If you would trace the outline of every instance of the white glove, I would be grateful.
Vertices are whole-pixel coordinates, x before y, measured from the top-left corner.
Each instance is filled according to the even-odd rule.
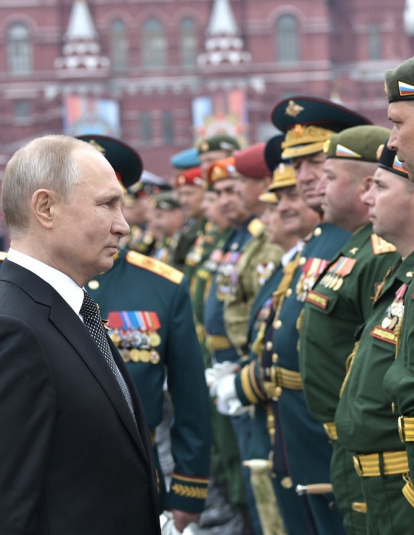
[[[206,383],[209,388],[210,396],[215,398],[217,394],[217,383],[224,377],[236,373],[239,369],[239,365],[230,361],[226,361],[221,363],[217,363],[211,368],[206,369],[205,374]]]
[[[221,378],[216,384],[217,408],[218,412],[224,415],[237,416],[245,412],[247,408],[243,406],[240,400],[238,399],[235,384],[235,374],[231,374]]]

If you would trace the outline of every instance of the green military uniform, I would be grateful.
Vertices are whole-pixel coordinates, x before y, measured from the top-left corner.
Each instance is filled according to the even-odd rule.
[[[151,256],[156,244],[155,240],[151,233],[144,227],[137,225],[132,225],[130,228],[130,233],[125,238],[121,240],[120,244],[120,248],[134,250],[143,254]]]
[[[186,272],[186,258],[189,252],[197,238],[204,233],[204,228],[206,223],[206,219],[197,219],[191,218],[186,221],[182,229],[173,236],[170,247],[170,251],[169,264],[182,272]]]
[[[168,388],[174,408],[174,420],[171,431],[172,453],[175,463],[170,490],[162,506],[192,512],[202,512],[207,492],[210,452],[210,423],[207,392],[204,377],[202,360],[192,318],[192,311],[186,281],[180,272],[153,259],[131,251],[121,252],[110,271],[97,277],[88,283],[87,288],[92,297],[99,305],[102,316],[108,318],[109,334],[124,358],[142,399],[150,429],[154,430],[162,418],[163,388],[164,378],[167,373]]]
[[[224,317],[226,332],[231,344],[237,348],[240,358],[248,354],[248,347],[247,325],[251,306],[259,289],[278,266],[283,252],[280,246],[268,242],[266,231],[263,225],[246,245],[232,275],[229,295],[224,304]]]
[[[191,281],[194,275],[203,263],[209,256],[217,240],[217,231],[214,225],[210,222],[206,222],[204,226],[204,232],[198,235],[195,241],[187,254],[185,261],[185,273],[189,281]]]
[[[356,468],[361,476],[361,482],[367,506],[367,533],[374,535],[409,533],[414,523],[414,510],[404,498],[401,491],[404,486],[402,475],[409,469],[404,446],[397,433],[397,423],[398,415],[393,413],[390,402],[382,387],[384,375],[394,361],[397,338],[403,311],[403,300],[408,286],[412,280],[414,267],[414,254],[410,254],[402,263],[397,264],[387,278],[381,292],[377,294],[372,313],[366,323],[358,343],[344,386],[342,396],[338,405],[335,421],[339,439],[348,449],[356,454]]]
[[[300,348],[300,369],[306,401],[311,413],[317,420],[322,421],[334,447],[331,466],[331,478],[338,507],[343,517],[346,530],[349,535],[366,533],[363,498],[360,481],[354,469],[352,456],[337,439],[336,429],[333,422],[341,388],[346,372],[346,360],[353,348],[355,330],[365,322],[372,310],[372,301],[376,288],[398,256],[394,247],[374,234],[370,223],[356,231],[350,240],[326,267],[314,288],[307,293],[301,329]],[[327,158],[349,159],[359,157],[360,161],[377,161],[377,148],[390,133],[385,129],[371,126],[363,126],[345,130],[331,138]],[[316,271],[321,266],[313,266]]]
[[[404,484],[402,476],[408,469],[407,455],[397,433],[397,416],[391,409],[390,403],[381,385],[387,371],[394,361],[396,347],[399,336],[404,308],[403,302],[408,286],[413,278],[414,260],[414,253],[402,260],[397,261],[387,273],[376,293],[372,312],[359,330],[355,347],[349,359],[347,375],[341,390],[342,396],[337,408],[335,420],[339,441],[349,450],[355,453],[354,461],[356,470],[360,478],[364,495],[367,505],[367,533],[374,534],[408,533],[414,521],[414,511],[402,495]],[[396,154],[385,147],[380,158],[379,166],[406,179],[407,175],[396,158]]]
[[[171,250],[170,252],[172,239],[171,237],[165,237],[160,240],[157,240],[154,248],[150,256],[161,262],[168,264],[170,263]]]

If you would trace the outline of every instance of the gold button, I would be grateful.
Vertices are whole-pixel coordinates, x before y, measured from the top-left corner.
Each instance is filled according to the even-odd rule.
[[[277,397],[280,397],[281,396],[283,391],[281,387],[276,387],[275,389],[275,393]]]
[[[299,263],[302,267],[306,262],[306,258],[305,257],[301,257],[299,261]]]
[[[273,345],[272,341],[267,341],[266,344],[266,350],[270,351],[273,347]]]
[[[292,295],[293,291],[291,288],[288,288],[286,292],[286,297],[290,297]]]
[[[406,273],[406,276],[410,278],[414,277],[413,276],[413,272],[411,271],[410,271]]]
[[[277,363],[279,358],[277,353],[274,353],[272,356],[272,361],[273,363]]]
[[[281,486],[286,489],[288,489],[292,488],[293,484],[292,479],[289,477],[284,477],[280,482]]]
[[[321,235],[322,231],[323,230],[319,227],[317,227],[314,231],[314,236],[316,237]]]
[[[278,320],[275,322],[275,326],[274,324],[275,329],[280,329],[282,325],[282,321],[280,320]]]

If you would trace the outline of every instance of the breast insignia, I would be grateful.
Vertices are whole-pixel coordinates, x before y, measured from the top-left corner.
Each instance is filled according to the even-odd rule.
[[[182,272],[157,260],[141,254],[137,252],[133,251],[129,251],[126,255],[126,260],[128,263],[147,270],[154,273],[159,275],[176,284],[180,284],[184,276]]]

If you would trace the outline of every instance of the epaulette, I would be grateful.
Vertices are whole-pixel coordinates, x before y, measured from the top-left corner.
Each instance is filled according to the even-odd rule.
[[[180,284],[183,278],[183,273],[176,269],[162,262],[139,253],[134,251],[128,251],[125,258],[128,263],[147,270],[163,277],[172,282],[176,284]]]
[[[7,257],[8,253],[6,252],[0,251],[0,262],[3,262]]]
[[[371,237],[371,241],[373,253],[374,255],[378,255],[386,253],[396,252],[396,247],[390,243],[384,240],[377,235],[372,233]]]
[[[260,219],[256,218],[249,223],[247,229],[252,236],[255,236],[260,232],[264,225],[262,221]]]

